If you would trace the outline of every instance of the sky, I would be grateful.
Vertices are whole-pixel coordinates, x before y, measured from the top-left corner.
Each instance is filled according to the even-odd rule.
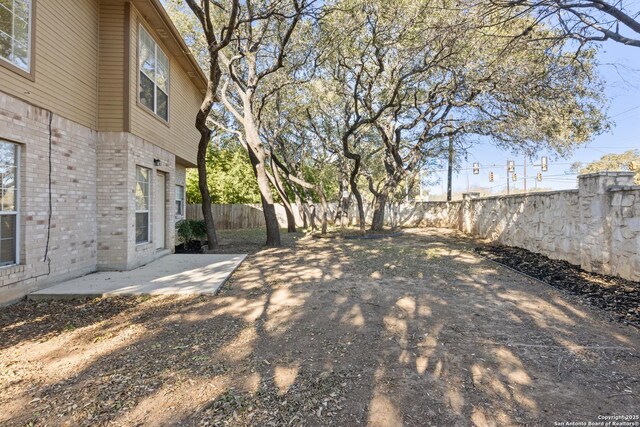
[[[605,153],[621,153],[630,149],[640,149],[640,49],[609,41],[601,45],[598,53],[599,71],[605,83],[605,95],[609,102],[608,111],[612,123],[610,132],[593,137],[593,141],[586,146],[576,150],[569,158],[555,158],[552,153],[547,153],[549,166],[548,171],[543,173],[542,182],[536,182],[536,176],[540,169],[540,158],[530,159],[527,169],[527,187],[531,189],[536,187],[554,190],[577,188],[576,174],[571,173],[570,167],[573,162],[588,163],[598,159]],[[488,143],[482,142],[469,149],[468,161],[462,163],[462,169],[458,174],[454,172],[453,192],[473,191],[474,186],[489,188],[495,193],[506,192],[506,160],[514,160],[516,164],[516,183],[510,182],[510,188],[523,189],[523,158],[497,148]],[[429,187],[428,191],[433,196],[446,193],[446,170],[436,172],[440,178],[438,184]],[[474,175],[472,171],[474,161],[480,163],[480,174]],[[494,182],[489,182],[489,171],[494,171]]]

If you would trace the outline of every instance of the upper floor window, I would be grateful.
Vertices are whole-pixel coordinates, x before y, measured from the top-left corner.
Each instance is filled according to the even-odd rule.
[[[153,39],[149,33],[140,24],[139,31],[139,83],[140,103],[152,111],[164,120],[168,122],[169,65],[168,58]]]
[[[12,143],[0,140],[0,248],[0,267],[18,263],[18,253],[17,249],[19,212],[18,199],[18,170],[19,146]]]
[[[31,36],[32,0],[0,0],[0,58],[6,60],[22,70],[29,72],[31,66],[30,62]]]

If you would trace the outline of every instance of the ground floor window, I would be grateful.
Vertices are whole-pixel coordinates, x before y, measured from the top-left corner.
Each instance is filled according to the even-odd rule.
[[[140,166],[136,166],[136,184],[135,188],[136,206],[135,220],[136,222],[136,244],[149,242],[150,207],[150,169]]]
[[[184,201],[185,197],[184,186],[180,185],[176,185],[175,187],[175,191],[176,215],[181,217],[184,216]]]
[[[18,257],[17,253],[18,247],[17,243],[18,235],[18,216],[19,212],[18,201],[18,173],[19,145],[0,140],[0,210],[0,266],[14,265],[18,263]]]

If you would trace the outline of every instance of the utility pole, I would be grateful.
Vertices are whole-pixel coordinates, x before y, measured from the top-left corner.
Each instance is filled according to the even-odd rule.
[[[452,175],[453,167],[454,145],[453,146],[454,138],[452,133],[449,137],[449,149],[448,178],[447,197],[447,201],[452,201]]]

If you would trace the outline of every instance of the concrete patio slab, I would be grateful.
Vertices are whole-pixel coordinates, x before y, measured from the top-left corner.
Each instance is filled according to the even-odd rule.
[[[166,256],[146,265],[130,271],[99,272],[58,284],[33,293],[27,296],[31,299],[65,298],[136,295],[203,294],[215,294],[245,258],[245,254],[174,254]]]

